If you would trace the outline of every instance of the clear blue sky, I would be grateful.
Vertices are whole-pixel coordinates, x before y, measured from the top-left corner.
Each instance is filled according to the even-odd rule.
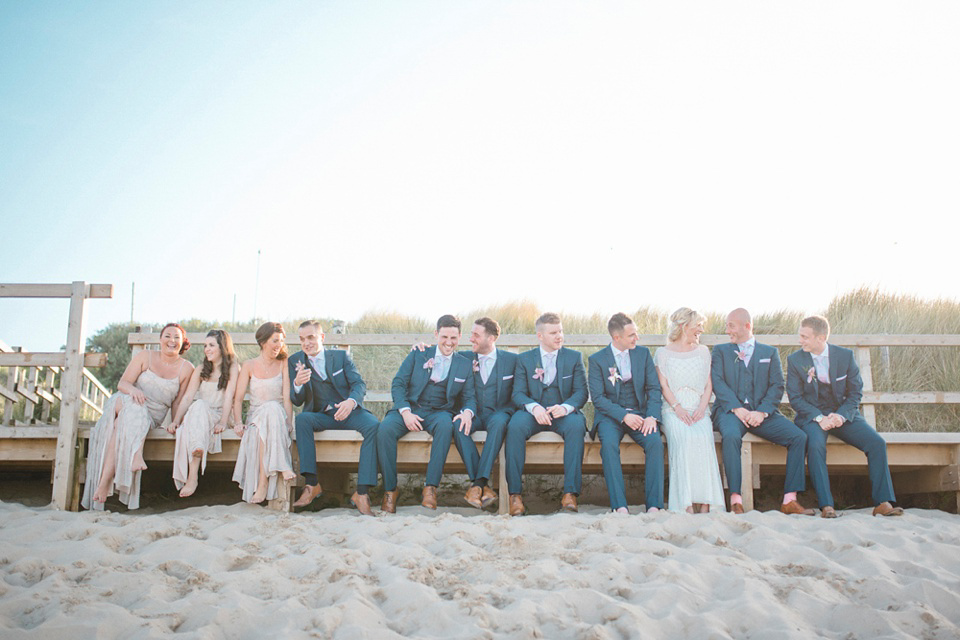
[[[641,306],[820,310],[836,294],[863,284],[930,297],[960,297],[955,256],[960,172],[960,2],[525,3],[437,2],[120,3],[8,2],[0,4],[0,211],[5,249],[0,274],[2,282],[104,282],[116,285],[114,300],[89,302],[88,333],[130,316],[130,283],[136,282],[135,319],[146,323],[191,317],[230,320],[235,293],[238,319],[253,315],[257,250],[262,251],[257,316],[279,320],[313,314],[351,319],[370,309],[394,309],[427,317],[525,296],[555,310],[607,312]],[[57,349],[65,338],[66,302],[0,301],[0,340],[35,350]]]

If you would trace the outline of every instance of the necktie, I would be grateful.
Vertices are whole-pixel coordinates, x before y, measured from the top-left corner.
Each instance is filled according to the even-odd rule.
[[[556,376],[556,352],[545,354],[544,359],[544,368],[545,372],[544,383],[547,387],[552,383]]]
[[[312,366],[316,371],[322,380],[326,381],[326,374],[324,364],[324,359],[319,355],[310,358]]]
[[[435,364],[431,376],[431,380],[437,383],[442,382],[446,377],[449,364],[449,358],[438,354],[435,359]]]
[[[815,367],[818,380],[822,383],[827,384],[829,383],[829,375],[827,363],[825,362],[826,356],[825,353],[818,356],[814,356]]]
[[[490,373],[492,366],[492,358],[488,355],[480,356],[480,371],[482,380],[485,385],[489,378]]]
[[[631,365],[628,351],[624,351],[620,353],[619,360],[619,366],[622,382],[626,382],[632,379]]]

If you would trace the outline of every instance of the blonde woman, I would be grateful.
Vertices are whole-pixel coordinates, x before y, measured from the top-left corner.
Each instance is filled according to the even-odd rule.
[[[669,470],[668,510],[676,512],[705,513],[710,511],[711,506],[721,511],[726,510],[715,449],[712,423],[707,412],[712,390],[710,375],[711,356],[707,347],[699,344],[699,338],[704,330],[705,317],[695,310],[684,307],[672,313],[669,320],[668,343],[657,350],[654,359],[663,395],[662,427],[667,439]]]
[[[243,363],[240,372],[234,403],[234,416],[241,416],[244,397],[249,386],[251,401],[245,425],[238,420],[235,430],[242,438],[233,477],[243,491],[243,499],[248,502],[257,503],[278,497],[278,474],[288,481],[294,479],[291,451],[293,424],[293,412],[283,326],[278,323],[268,322],[259,327],[255,336],[261,351],[258,357]]]
[[[239,367],[230,335],[225,330],[215,329],[208,332],[204,342],[204,359],[202,364],[193,371],[185,397],[191,400],[182,402],[167,430],[176,434],[176,440],[173,467],[173,478],[181,497],[188,497],[196,491],[199,477],[204,471],[208,453],[215,454],[221,452],[221,434],[227,427],[233,406],[233,400],[239,375]]]

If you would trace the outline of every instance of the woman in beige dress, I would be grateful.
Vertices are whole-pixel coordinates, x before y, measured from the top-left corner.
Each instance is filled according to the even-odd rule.
[[[176,441],[173,465],[173,478],[181,497],[188,497],[197,490],[199,474],[204,472],[208,453],[212,454],[221,453],[221,434],[228,425],[233,407],[233,400],[239,375],[239,368],[232,340],[228,332],[217,328],[208,332],[204,342],[204,360],[201,366],[195,369],[184,397],[192,400],[182,402],[167,430],[176,434]]]
[[[103,413],[90,434],[85,487],[81,503],[85,509],[103,510],[106,499],[116,491],[121,502],[131,509],[139,508],[140,473],[147,468],[143,456],[144,441],[150,429],[159,427],[169,410],[176,412],[185,393],[194,367],[180,355],[191,346],[185,331],[179,324],[169,323],[162,329],[160,337],[160,351],[145,350],[133,356],[117,386],[119,390],[105,403]]]
[[[279,323],[268,322],[259,327],[255,336],[261,351],[258,357],[243,363],[240,372],[234,403],[234,415],[238,418],[242,415],[242,403],[249,387],[250,405],[245,424],[238,419],[234,430],[242,437],[233,477],[243,491],[243,499],[248,502],[257,503],[278,497],[278,474],[288,481],[295,478],[292,468],[291,448],[294,425],[286,349],[284,343],[284,330]]]

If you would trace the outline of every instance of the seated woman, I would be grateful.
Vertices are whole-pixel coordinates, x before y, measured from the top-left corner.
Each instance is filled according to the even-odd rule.
[[[288,367],[286,363],[287,354],[284,343],[284,330],[279,323],[268,322],[259,327],[255,336],[261,351],[259,356],[244,363],[241,368],[234,403],[234,415],[238,418],[242,415],[242,404],[249,385],[251,400],[245,425],[238,419],[234,429],[242,438],[233,477],[243,491],[243,499],[248,502],[257,503],[278,497],[278,473],[287,481],[295,478],[292,468],[291,445],[294,426]]]
[[[707,347],[699,344],[699,337],[703,332],[706,318],[695,310],[684,307],[671,314],[667,345],[656,350],[654,360],[663,395],[662,426],[667,439],[669,470],[669,486],[668,509],[677,512],[709,512],[711,505],[723,512],[725,505],[716,453],[712,422],[707,412],[712,390],[710,374],[711,357]]]
[[[239,375],[239,368],[232,340],[228,332],[217,329],[208,332],[204,342],[204,359],[202,365],[194,370],[184,397],[192,400],[182,402],[167,430],[171,433],[177,433],[173,465],[173,478],[181,497],[188,497],[196,491],[198,484],[198,475],[204,471],[208,453],[215,454],[221,452],[221,434],[227,426],[233,406],[233,400]]]
[[[180,356],[191,346],[185,331],[179,324],[169,323],[163,327],[160,336],[160,353],[145,349],[132,358],[118,384],[118,391],[105,403],[103,413],[90,435],[85,487],[81,503],[84,508],[102,510],[108,497],[116,491],[121,502],[131,509],[139,508],[140,479],[141,471],[147,468],[143,458],[144,441],[150,429],[159,427],[169,409],[176,415],[185,392],[194,367]]]

